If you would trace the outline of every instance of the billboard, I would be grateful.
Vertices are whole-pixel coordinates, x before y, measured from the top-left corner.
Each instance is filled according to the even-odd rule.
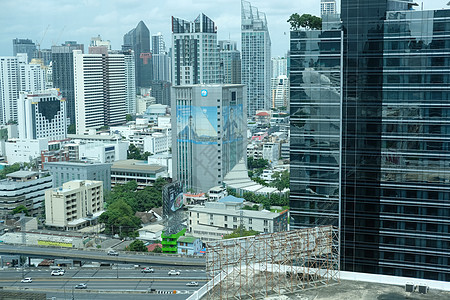
[[[181,105],[177,105],[177,138],[179,142],[188,142],[205,145],[217,144],[217,130],[218,126],[217,115],[217,107],[213,106],[201,106]]]
[[[183,209],[181,209],[183,206],[183,193],[182,184],[179,182],[176,182],[165,185],[163,189],[163,215],[165,223],[165,227],[164,232],[167,234],[173,234],[178,232],[184,228],[181,224],[185,220],[185,215]]]

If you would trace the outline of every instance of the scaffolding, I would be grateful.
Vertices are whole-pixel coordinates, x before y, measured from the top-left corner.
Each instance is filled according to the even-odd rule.
[[[213,242],[207,245],[206,267],[208,276],[211,276],[210,288],[206,296],[207,299],[258,299],[270,296],[290,294],[309,288],[332,284],[339,282],[339,249],[338,230],[332,226],[320,227],[246,237]]]

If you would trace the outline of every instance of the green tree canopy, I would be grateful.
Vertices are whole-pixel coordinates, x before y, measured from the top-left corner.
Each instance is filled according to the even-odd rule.
[[[247,160],[248,169],[250,170],[257,169],[261,169],[265,168],[269,166],[269,164],[268,160],[262,158],[256,159],[255,159],[252,157],[248,157]]]
[[[29,216],[29,212],[27,208],[23,205],[20,205],[16,207],[12,210],[12,214],[16,214],[23,213],[27,216]]]
[[[290,176],[288,171],[286,170],[285,170],[281,172],[275,172],[272,176],[273,180],[274,179],[270,185],[276,188],[280,191],[284,190],[285,188],[289,188],[290,184]]]
[[[241,237],[258,235],[259,233],[259,232],[252,230],[247,230],[241,225],[231,233],[223,236],[223,239],[228,239]]]
[[[140,219],[134,216],[134,212],[130,205],[128,205],[123,199],[119,199],[109,205],[107,211],[102,214],[99,218],[99,222],[104,223],[105,225],[105,233],[113,235],[118,234],[122,237],[128,236],[133,237],[137,234],[136,230],[140,227],[141,223]]]
[[[143,241],[139,240],[134,240],[130,245],[125,248],[125,250],[129,251],[144,252],[148,252],[148,250],[146,246],[145,246]]]
[[[293,13],[287,21],[290,25],[291,26],[291,30],[298,30],[301,28],[317,30],[321,30],[322,28],[322,19],[319,17],[308,14],[302,14],[301,16],[297,13]]]
[[[74,123],[72,125],[71,123],[68,127],[67,132],[69,134],[75,134],[76,132],[76,124]]]
[[[127,159],[146,160],[147,160],[148,156],[151,156],[152,154],[152,153],[145,151],[147,152],[142,153],[140,149],[135,146],[134,144],[130,144],[127,153]]]

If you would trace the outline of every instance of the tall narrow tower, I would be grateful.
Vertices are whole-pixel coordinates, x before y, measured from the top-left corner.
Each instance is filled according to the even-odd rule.
[[[247,89],[247,112],[248,116],[254,116],[257,110],[264,110],[270,108],[271,55],[271,42],[265,13],[261,12],[255,7],[251,6],[251,3],[247,1],[241,1],[241,28],[242,50],[242,83],[246,85]]]

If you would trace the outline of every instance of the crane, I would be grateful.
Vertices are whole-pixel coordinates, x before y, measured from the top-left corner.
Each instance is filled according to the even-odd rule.
[[[39,43],[37,43],[38,49],[38,58],[40,59],[42,58],[41,55],[42,57],[41,52],[41,45],[49,28],[50,27],[50,23],[45,30],[43,35]]]

